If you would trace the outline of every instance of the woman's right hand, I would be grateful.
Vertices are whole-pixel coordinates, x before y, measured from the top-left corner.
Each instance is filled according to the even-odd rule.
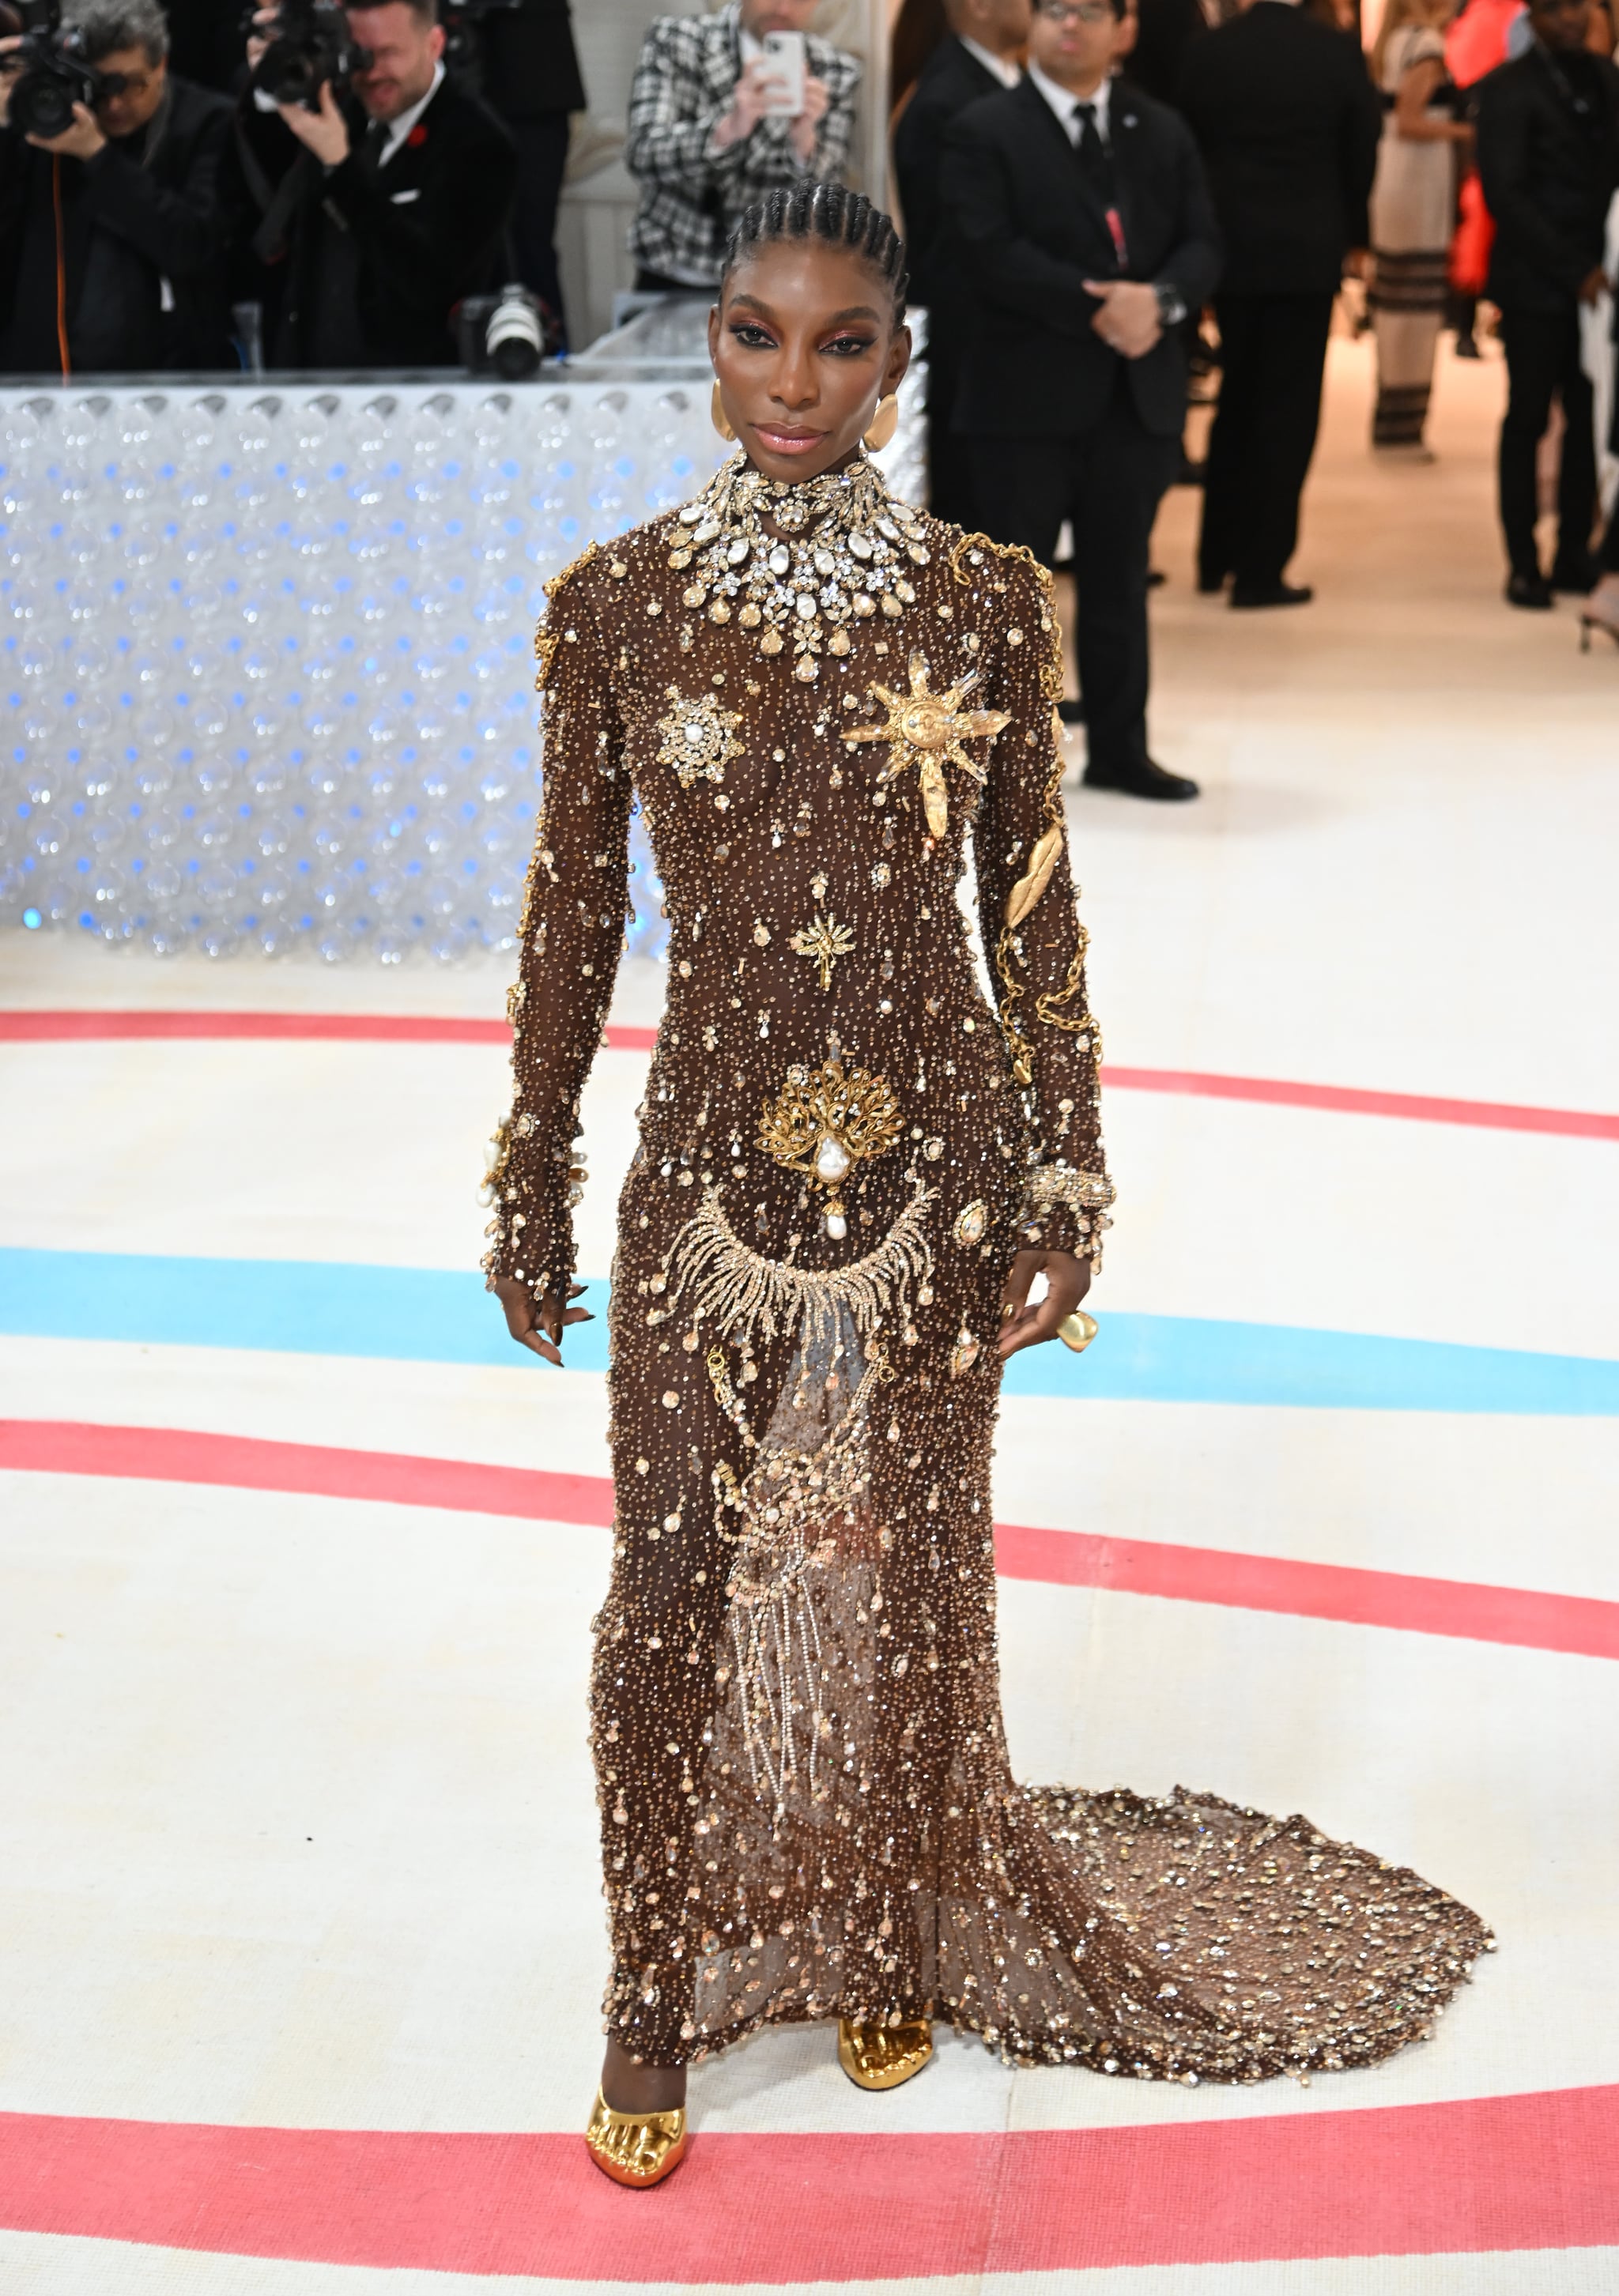
[[[498,1278],[491,1287],[501,1304],[512,1339],[557,1367],[563,1367],[560,1347],[566,1326],[594,1318],[589,1311],[570,1305],[564,1307],[557,1293],[547,1292],[537,1306],[526,1285],[514,1278]],[[567,1300],[571,1302],[588,1288],[580,1282],[570,1283]]]

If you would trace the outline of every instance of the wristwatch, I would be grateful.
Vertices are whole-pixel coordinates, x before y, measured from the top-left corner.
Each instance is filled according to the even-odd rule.
[[[1154,283],[1154,291],[1157,302],[1161,325],[1166,332],[1179,326],[1188,316],[1188,306],[1179,288],[1171,282],[1165,280]]]

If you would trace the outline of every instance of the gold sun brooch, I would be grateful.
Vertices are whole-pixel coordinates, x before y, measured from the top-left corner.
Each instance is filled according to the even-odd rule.
[[[898,694],[875,683],[867,691],[888,709],[887,723],[848,729],[842,737],[848,743],[889,742],[890,758],[882,779],[898,778],[912,762],[919,762],[919,780],[929,832],[935,840],[943,838],[948,824],[948,791],[942,767],[945,758],[960,766],[981,785],[988,773],[969,756],[962,743],[970,739],[995,737],[1010,721],[1008,712],[960,709],[963,700],[979,682],[980,672],[973,671],[938,695],[928,691],[929,665],[925,656],[914,652],[909,660],[909,693]]]

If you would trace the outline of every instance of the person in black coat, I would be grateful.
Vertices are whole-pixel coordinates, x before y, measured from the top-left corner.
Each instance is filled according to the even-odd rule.
[[[1191,799],[1197,785],[1155,765],[1146,745],[1148,545],[1158,504],[1177,467],[1188,375],[1179,322],[1210,293],[1219,272],[1220,242],[1194,139],[1176,114],[1108,75],[1123,9],[1105,0],[1039,0],[1023,82],[964,111],[949,133],[946,202],[976,299],[977,317],[963,362],[955,425],[972,447],[978,502],[987,533],[1052,563],[1062,523],[1071,524],[1078,602],[1076,644],[1088,738],[1087,783],[1147,798]]]
[[[517,152],[517,184],[512,230],[517,275],[562,321],[564,316],[555,243],[555,223],[569,147],[571,114],[586,110],[586,95],[572,36],[569,0],[522,0],[518,8],[490,10],[481,21],[484,99],[506,126]]]
[[[8,82],[0,78],[0,373],[153,372],[232,365],[224,260],[226,228],[218,181],[230,132],[230,106],[168,71],[166,20],[155,0],[77,0],[66,20],[81,33],[86,56],[107,78],[95,111],[76,104],[72,127],[52,139],[23,135],[9,124]],[[58,255],[66,329],[58,331]],[[54,203],[60,192],[61,243]]]
[[[1244,12],[1189,48],[1179,103],[1202,148],[1227,248],[1226,271],[1214,305],[1221,340],[1221,394],[1210,442],[1199,550],[1199,586],[1212,593],[1233,575],[1231,603],[1239,608],[1304,603],[1311,593],[1284,579],[1297,541],[1300,496],[1316,442],[1330,314],[1348,254],[1368,244],[1368,207],[1381,134],[1382,111],[1357,43],[1286,0],[1253,0]]]
[[[1533,42],[1527,53],[1485,77],[1477,92],[1477,157],[1484,199],[1496,226],[1486,291],[1500,306],[1510,390],[1499,449],[1500,509],[1510,568],[1506,595],[1517,607],[1549,609],[1554,589],[1589,593],[1599,573],[1590,545],[1597,498],[1592,390],[1582,365],[1579,309],[1600,293],[1607,212],[1619,182],[1619,70],[1586,48],[1587,0],[1535,0],[1530,17]],[[1549,582],[1542,576],[1536,540],[1536,460],[1555,395],[1566,417],[1558,487],[1558,540]]]
[[[952,240],[941,181],[949,124],[972,103],[1017,84],[1031,20],[1031,0],[949,0],[948,34],[928,58],[893,134],[893,157],[910,271],[910,297],[927,312],[926,366],[930,506],[935,515],[969,529],[980,523],[974,504],[970,455],[951,427],[964,350],[972,331],[974,306],[958,246]]]
[[[1138,29],[1126,67],[1130,81],[1162,102],[1176,105],[1189,50],[1212,28],[1201,0],[1138,0]]]
[[[238,198],[265,307],[267,363],[275,367],[440,367],[460,363],[452,313],[463,298],[497,285],[517,173],[512,140],[489,111],[445,77],[434,0],[390,0],[346,11],[354,38],[373,58],[341,102],[325,82],[318,110],[273,102],[250,87],[238,109]],[[264,13],[247,51],[254,66],[263,52]]]

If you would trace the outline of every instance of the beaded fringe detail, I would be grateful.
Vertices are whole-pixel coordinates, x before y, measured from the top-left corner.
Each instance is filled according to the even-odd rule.
[[[924,1225],[935,1192],[921,1186],[875,1250],[843,1268],[814,1272],[768,1259],[742,1243],[728,1223],[717,1189],[707,1193],[698,1212],[677,1234],[664,1266],[671,1283],[670,1307],[690,1292],[696,1312],[716,1324],[723,1337],[801,1338],[806,1351],[829,1350],[834,1341],[840,1311],[847,1311],[862,1339],[869,1339],[891,1314],[908,1324],[912,1312],[912,1286],[925,1283],[934,1267]]]

